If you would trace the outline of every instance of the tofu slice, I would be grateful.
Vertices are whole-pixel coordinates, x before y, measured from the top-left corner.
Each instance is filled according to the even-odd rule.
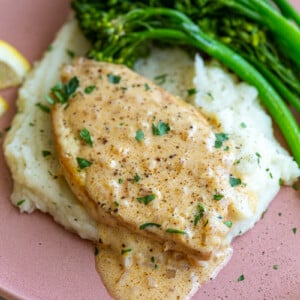
[[[223,248],[228,230],[228,208],[232,202],[232,188],[229,183],[231,165],[234,160],[233,147],[228,140],[216,147],[215,134],[199,111],[195,108],[168,93],[149,80],[141,76],[124,66],[78,58],[70,65],[64,66],[61,76],[63,82],[67,83],[76,76],[79,81],[79,87],[66,104],[55,103],[52,113],[52,123],[55,141],[62,169],[71,189],[97,221],[114,227],[122,226],[135,233],[146,236],[163,244],[165,250],[172,249],[196,256],[202,259],[209,259],[213,251]],[[246,187],[239,186],[241,193],[246,195]]]

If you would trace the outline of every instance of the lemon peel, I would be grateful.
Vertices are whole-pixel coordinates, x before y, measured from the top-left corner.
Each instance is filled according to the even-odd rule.
[[[8,105],[6,101],[5,101],[3,97],[0,96],[0,116],[8,109]]]
[[[2,89],[10,87],[14,87],[20,84],[23,80],[25,76],[30,69],[30,64],[28,61],[18,50],[8,43],[0,39],[0,89]]]

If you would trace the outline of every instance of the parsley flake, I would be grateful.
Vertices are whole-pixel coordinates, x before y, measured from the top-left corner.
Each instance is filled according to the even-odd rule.
[[[147,195],[142,197],[138,197],[137,200],[140,203],[145,203],[143,204],[147,205],[152,201],[154,200],[156,196],[153,194],[149,194],[151,195]]]
[[[121,252],[122,255],[126,254],[132,251],[133,250],[129,248],[127,249],[122,249]]]
[[[66,52],[70,58],[74,58],[75,56],[75,52],[69,49],[67,49]]]
[[[225,225],[229,228],[233,227],[232,226],[232,222],[230,221],[224,221],[223,224]]]
[[[145,223],[141,225],[140,225],[139,229],[143,230],[147,228],[148,227],[157,227],[157,228],[161,227],[161,225],[156,223],[154,223],[148,222],[150,223]]]
[[[167,134],[170,130],[170,126],[168,124],[161,121],[159,121],[156,127],[155,124],[152,123],[152,129],[153,135],[157,136],[161,136]]]
[[[297,232],[297,228],[295,227],[293,228],[292,229],[293,233],[296,234]]]
[[[118,180],[119,185],[120,183],[121,185],[124,181],[124,179],[120,178]]]
[[[97,256],[99,254],[99,250],[98,247],[95,247],[94,251],[94,255]]]
[[[134,182],[139,182],[141,178],[137,173],[136,173],[134,177]]]
[[[110,73],[109,75],[108,73],[108,79],[110,83],[114,84],[118,84],[121,80],[121,76],[115,75]]]
[[[82,169],[83,169],[92,165],[92,162],[87,160],[83,158],[78,157],[76,158],[79,168]]]
[[[84,91],[86,94],[91,94],[94,90],[96,87],[95,85],[91,85],[91,86],[86,87]]]
[[[20,206],[27,200],[23,199],[17,202],[17,206]]]
[[[152,255],[151,259],[150,259],[153,264],[154,264],[154,268],[157,269],[158,267],[159,266],[155,263],[155,259]]]
[[[278,270],[278,265],[273,265],[273,269],[276,270]]]
[[[51,88],[51,92],[55,99],[49,96],[47,97],[45,96],[48,102],[51,102],[50,98],[52,98],[52,102],[56,103],[57,102],[61,103],[62,104],[66,103],[70,97],[74,94],[79,85],[79,81],[77,77],[76,76],[72,78],[71,77],[70,81],[65,84],[64,84],[61,82],[57,83],[56,85]]]
[[[35,104],[37,105],[36,106],[44,112],[46,113],[50,113],[50,108],[47,106],[39,102]]]
[[[241,179],[234,177],[230,176],[229,181],[231,187],[233,187],[237,186],[241,184]]]
[[[245,278],[243,274],[241,275],[240,275],[237,281],[239,282],[244,280]]]
[[[197,93],[197,89],[195,88],[191,88],[193,89],[189,89],[187,90],[188,96],[191,96]]]
[[[135,137],[135,139],[139,142],[141,142],[144,138],[144,132],[140,129],[138,130],[137,131]]]
[[[224,198],[224,195],[217,193],[215,194],[214,194],[213,198],[215,201],[219,201]]]
[[[47,150],[43,150],[42,153],[43,157],[47,157],[47,156],[51,155],[51,152]]]
[[[80,132],[79,134],[82,140],[88,144],[88,145],[93,146],[93,142],[89,131],[85,128],[83,128]]]
[[[194,219],[194,226],[196,226],[200,220],[201,220],[205,213],[205,208],[202,204],[198,204],[197,206],[198,212],[195,214]]]
[[[185,231],[180,230],[171,228],[169,228],[165,230],[167,231],[165,232],[175,234],[180,234],[187,235],[187,232]]]
[[[217,133],[215,134],[215,138],[216,138],[214,147],[217,148],[221,148],[223,144],[223,142],[227,141],[229,138],[228,134],[224,133]]]
[[[144,87],[145,85],[145,91],[147,91],[151,89],[148,83],[145,83]]]
[[[162,74],[160,75],[159,75],[155,77],[154,78],[154,82],[155,80],[157,84],[160,85],[164,84],[166,81],[168,74]]]
[[[241,128],[246,128],[248,126],[243,122],[241,122],[240,125]]]

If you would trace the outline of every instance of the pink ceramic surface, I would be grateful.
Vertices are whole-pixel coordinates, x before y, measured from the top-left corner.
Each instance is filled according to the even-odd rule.
[[[22,214],[10,204],[9,199],[13,185],[10,173],[4,161],[2,147],[3,138],[0,139],[0,296],[10,299],[52,300],[57,299],[73,300],[82,299],[90,300],[97,299],[105,300],[111,299],[102,284],[94,268],[93,245],[67,232],[53,221],[51,217],[37,212],[30,215]],[[243,236],[236,239],[233,244],[234,254],[231,260],[214,281],[201,288],[194,299],[279,299],[300,300],[300,193],[285,187],[274,200],[264,218],[250,231]],[[43,52],[51,42],[56,32],[67,18],[69,10],[69,0],[0,0],[0,38],[13,44],[32,62],[41,58]],[[0,92],[10,103],[10,110],[0,119],[0,132],[9,126],[15,111],[16,89],[12,89]],[[293,0],[294,5],[300,10],[300,0]],[[245,280],[238,282],[238,277],[243,274]],[[294,234],[292,228],[297,228],[298,232]],[[278,265],[277,271],[272,267]]]

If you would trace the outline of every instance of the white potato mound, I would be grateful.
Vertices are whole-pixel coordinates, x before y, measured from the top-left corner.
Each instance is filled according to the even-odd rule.
[[[259,104],[256,89],[243,82],[239,82],[236,76],[231,74],[214,61],[206,65],[198,54],[194,61],[184,52],[178,49],[154,49],[149,57],[138,61],[135,67],[136,71],[144,75],[171,92],[199,107],[207,117],[213,121],[211,126],[221,126],[223,132],[228,134],[236,146],[236,162],[233,167],[233,173],[238,174],[242,181],[252,192],[251,201],[239,198],[236,193],[234,205],[230,209],[233,224],[229,239],[248,230],[257,221],[279,189],[279,179],[288,184],[292,184],[300,174],[298,166],[284,149],[276,141],[273,136],[271,120]],[[53,44],[53,50],[46,53],[43,59],[33,70],[20,91],[18,102],[18,113],[13,122],[12,127],[5,141],[5,155],[14,179],[14,190],[11,198],[13,203],[20,208],[21,212],[31,212],[36,209],[50,213],[56,221],[69,230],[76,232],[83,238],[97,240],[97,224],[87,214],[83,207],[71,192],[61,173],[53,142],[49,114],[40,109],[36,104],[40,103],[47,105],[44,97],[59,80],[59,72],[61,64],[71,62],[66,50],[71,50],[77,55],[84,55],[89,45],[80,32],[75,21],[71,20],[62,29]]]

